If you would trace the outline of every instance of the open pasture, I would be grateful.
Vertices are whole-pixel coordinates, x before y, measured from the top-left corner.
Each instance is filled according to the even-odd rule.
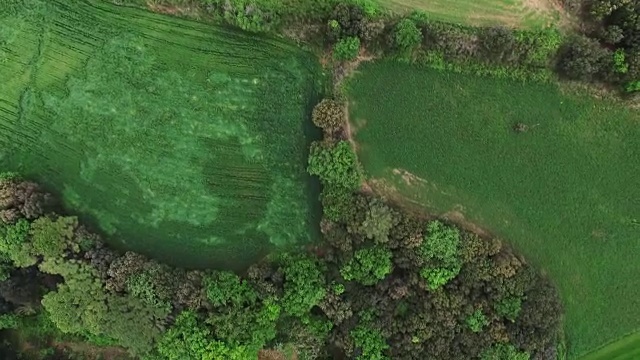
[[[546,271],[557,284],[566,308],[566,330],[571,358],[575,358],[638,329],[640,325],[640,265],[637,258],[640,247],[640,188],[637,181],[640,164],[640,119],[636,112],[605,101],[598,101],[589,97],[563,94],[554,85],[528,84],[435,71],[390,62],[364,64],[349,84],[350,114],[360,157],[373,185],[384,190],[397,190],[411,201],[454,219],[466,219],[509,241],[531,261]],[[513,128],[518,123],[526,125],[528,131],[517,133]]]
[[[115,244],[168,262],[191,267],[241,267],[259,257],[272,245],[284,245],[310,240],[312,195],[306,185],[305,164],[310,133],[305,127],[318,87],[319,68],[312,56],[284,42],[109,4],[101,1],[13,0],[0,8],[0,168],[19,172],[50,187],[51,191],[61,194],[68,211],[84,214]]]
[[[635,332],[616,341],[581,357],[580,360],[632,360],[640,358],[640,332]]]
[[[498,25],[526,28],[539,28],[550,25],[557,25],[560,18],[559,10],[554,8],[552,0],[377,0],[382,6],[403,14],[415,10],[424,12],[436,20],[462,24],[487,26]]]

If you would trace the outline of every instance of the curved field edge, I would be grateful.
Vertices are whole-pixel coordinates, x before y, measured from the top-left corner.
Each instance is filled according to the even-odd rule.
[[[580,360],[632,360],[640,358],[640,331],[635,332],[622,338],[584,355],[580,357]]]
[[[305,166],[308,143],[314,132],[304,126],[321,85],[320,69],[313,56],[286,42],[96,1],[30,1],[25,8],[4,8],[0,36],[3,61],[0,77],[5,79],[0,96],[0,161],[6,169],[17,171],[46,184],[50,190],[61,195],[68,210],[81,213],[124,249],[135,249],[163,260],[187,266],[241,267],[264,254],[274,244],[283,246],[311,240],[314,197],[309,188]]]
[[[574,358],[637,327],[637,265],[632,254],[636,248],[638,220],[633,215],[639,213],[633,182],[633,169],[638,168],[637,117],[627,109],[585,97],[565,96],[553,85],[520,84],[501,80],[438,72],[390,62],[364,64],[348,85],[351,119],[360,159],[378,190],[400,193],[419,206],[423,206],[435,213],[475,223],[506,239],[538,266],[546,270],[558,285],[566,307],[566,330],[570,357]],[[524,134],[515,134],[511,128],[520,121],[532,128]]]

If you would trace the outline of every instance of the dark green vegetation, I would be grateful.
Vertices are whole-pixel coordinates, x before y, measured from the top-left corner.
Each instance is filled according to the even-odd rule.
[[[363,65],[349,85],[351,116],[356,127],[360,158],[368,175],[381,181],[379,188],[393,188],[437,213],[462,212],[467,219],[486,227],[502,238],[508,239],[537,265],[546,270],[558,285],[566,310],[566,329],[571,355],[579,355],[637,329],[640,315],[638,280],[640,265],[637,260],[640,205],[640,190],[637,185],[637,171],[640,167],[640,131],[637,113],[621,106],[585,97],[563,94],[553,85],[523,84],[495,79],[439,72],[390,62]],[[446,278],[456,267],[453,261],[448,271],[435,274]],[[503,304],[505,313],[516,305]]]
[[[283,42],[94,1],[53,1],[23,0],[0,6],[0,144],[0,162],[4,169],[15,170],[41,182],[62,198],[66,208],[84,215],[122,248],[137,250],[161,260],[192,267],[242,268],[261,256],[272,245],[288,245],[309,240],[316,221],[310,218],[310,201],[316,196],[309,191],[304,166],[308,144],[305,127],[317,89],[319,69],[311,55]]]
[[[565,77],[578,80],[603,82],[616,85],[627,93],[635,93],[640,91],[640,1],[636,0],[623,1],[613,0],[564,0],[565,6],[573,11],[587,22],[584,34],[574,34],[560,52],[558,67],[559,72]]]

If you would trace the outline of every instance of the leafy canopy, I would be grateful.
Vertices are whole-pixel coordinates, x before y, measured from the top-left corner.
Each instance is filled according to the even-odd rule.
[[[307,315],[311,308],[317,305],[324,297],[326,293],[326,282],[323,271],[317,262],[310,258],[304,257],[300,258],[286,257],[285,262],[284,271],[285,275],[284,294],[281,302],[284,311],[288,314],[294,316],[303,317]]]
[[[333,50],[333,56],[334,60],[341,61],[347,61],[356,59],[359,53],[360,47],[360,38],[353,36],[351,37],[347,37],[340,40],[334,45]]]
[[[345,265],[341,268],[340,272],[344,279],[349,281],[354,280],[366,286],[373,285],[386,277],[392,270],[392,255],[391,251],[385,248],[377,246],[377,247],[361,249],[357,251],[352,259]]]
[[[421,276],[427,280],[429,288],[433,290],[437,289],[444,285],[457,276],[460,271],[462,266],[462,262],[460,258],[460,234],[458,229],[446,225],[441,222],[436,220],[429,223],[427,227],[427,234],[419,249],[421,255],[425,260],[426,264],[420,271]]]
[[[350,333],[356,347],[360,350],[360,354],[356,359],[363,360],[383,360],[390,359],[384,355],[384,351],[389,348],[389,347],[380,331],[364,325],[360,325],[353,329]]]
[[[395,35],[394,39],[396,44],[399,48],[407,50],[412,49],[419,45],[422,41],[423,37],[421,30],[417,27],[415,22],[412,20],[407,18],[402,20],[396,25],[395,30]]]
[[[308,170],[310,174],[319,176],[324,183],[331,185],[340,186],[351,190],[355,190],[359,188],[363,179],[363,172],[359,163],[356,155],[349,143],[345,141],[341,141],[334,145],[329,145],[324,143],[316,142],[312,144],[309,157]]]

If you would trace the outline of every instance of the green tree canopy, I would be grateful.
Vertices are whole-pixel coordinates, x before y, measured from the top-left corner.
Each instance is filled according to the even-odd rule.
[[[357,251],[352,259],[341,268],[340,272],[343,278],[349,281],[354,280],[364,285],[373,285],[386,277],[392,270],[392,254],[390,250],[380,246],[362,249]]]
[[[359,53],[360,49],[360,39],[357,37],[347,37],[340,40],[334,45],[333,50],[333,59],[340,61],[347,61],[356,59]]]
[[[314,142],[311,147],[309,158],[308,171],[310,174],[319,176],[322,181],[330,185],[340,186],[348,189],[355,190],[359,188],[363,179],[363,172],[359,163],[357,157],[350,144],[346,141],[341,141],[334,145],[327,144],[319,142]]]
[[[423,36],[421,31],[413,20],[407,18],[400,21],[396,26],[394,32],[394,36],[395,44],[400,48],[405,50],[409,50],[414,48],[422,42]]]

